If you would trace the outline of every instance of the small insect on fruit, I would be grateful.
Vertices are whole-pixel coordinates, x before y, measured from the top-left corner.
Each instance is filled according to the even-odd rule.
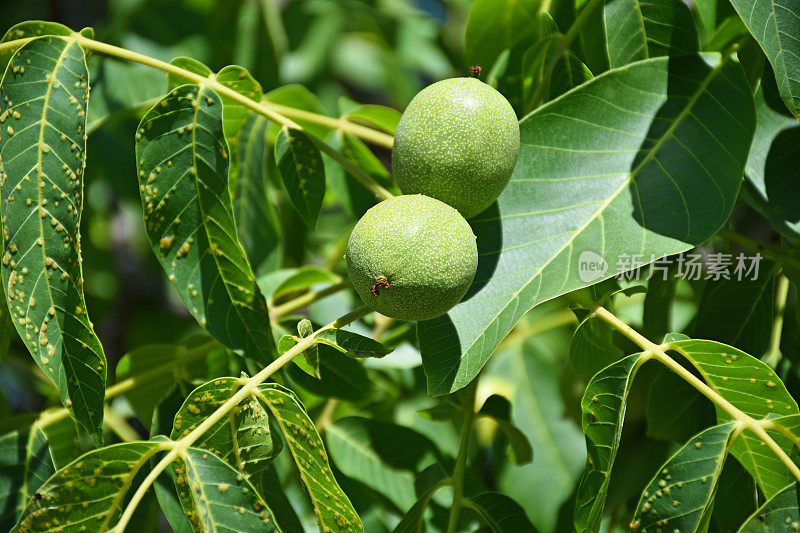
[[[477,215],[491,205],[505,188],[514,170],[520,146],[520,132],[516,114],[507,100],[494,88],[474,78],[453,78],[434,83],[416,95],[403,114],[396,132],[392,158],[394,177],[404,194],[420,193],[440,200],[456,208],[467,218]]]
[[[431,319],[444,314],[461,300],[469,288],[477,269],[478,257],[476,239],[468,223],[455,209],[440,201],[421,195],[404,195],[387,200],[369,209],[356,225],[349,239],[346,256],[349,276],[354,287],[366,304],[381,314],[397,319],[417,321]]]

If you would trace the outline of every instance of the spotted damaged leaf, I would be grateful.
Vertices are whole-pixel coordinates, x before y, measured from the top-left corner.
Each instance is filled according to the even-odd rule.
[[[258,397],[274,416],[282,431],[313,504],[319,527],[321,531],[356,533],[364,531],[364,527],[358,514],[341,488],[333,474],[323,442],[301,403],[293,392],[276,384],[264,384],[259,387]]]
[[[318,218],[326,188],[324,167],[320,151],[307,133],[296,129],[283,128],[278,135],[275,145],[275,158],[282,182],[293,206],[305,224],[310,228],[314,228]]]
[[[55,528],[79,531],[82,526],[88,531],[107,531],[122,512],[125,496],[135,478],[148,459],[164,449],[161,444],[154,442],[132,442],[108,446],[85,454],[57,472],[44,483],[30,499],[18,522],[12,531],[16,533],[51,530]]]
[[[206,86],[183,85],[173,90],[150,110],[141,121],[136,134],[137,167],[147,235],[154,253],[194,318],[223,344],[262,364],[271,360],[276,352],[271,331],[265,299],[259,290],[244,251],[237,237],[228,185],[229,154],[223,131],[221,99]]]
[[[0,184],[2,199],[2,225],[5,248],[0,267],[13,322],[23,342],[44,374],[55,383],[65,406],[90,433],[96,445],[101,443],[106,374],[106,361],[102,346],[88,317],[83,291],[82,261],[80,236],[86,145],[86,112],[89,94],[88,73],[83,51],[75,40],[47,35],[24,44],[11,58],[0,88]]]
[[[226,416],[216,424],[195,442],[194,446],[212,452],[239,471],[249,476],[267,467],[271,461],[281,450],[282,442],[268,412],[253,396],[249,395],[229,411]],[[244,385],[241,380],[234,378],[219,378],[204,384],[197,388],[188,396],[175,416],[171,438],[177,440],[187,435],[232,397]]]

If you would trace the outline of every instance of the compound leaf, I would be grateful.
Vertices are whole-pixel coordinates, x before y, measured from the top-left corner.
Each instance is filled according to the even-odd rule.
[[[713,341],[692,339],[670,342],[669,348],[677,351],[687,359],[698,371],[707,384],[738,409],[757,420],[773,416],[791,416],[799,413],[797,404],[773,370],[763,362],[733,347]],[[731,444],[731,452],[755,479],[766,496],[771,497],[790,482],[790,473],[774,453],[752,432],[746,431],[738,435]],[[773,431],[768,431],[774,440],[788,453],[792,448],[792,442],[785,436]],[[720,423],[730,420],[730,416],[717,406],[717,417]]]
[[[229,155],[223,132],[221,100],[206,86],[182,85],[168,94],[145,115],[137,129],[136,152],[141,199],[144,209],[147,235],[153,251],[194,318],[223,344],[260,363],[272,360],[275,350],[265,300],[259,290],[244,251],[237,237],[228,185]]]
[[[2,188],[2,222],[5,246],[1,269],[10,311],[18,333],[43,373],[57,384],[63,403],[91,435],[96,445],[101,443],[106,374],[106,361],[101,344],[88,317],[83,291],[82,262],[79,231],[83,200],[86,112],[88,101],[88,73],[83,51],[76,41],[54,36],[36,38],[19,49],[11,59],[0,87],[0,125],[0,184]]]

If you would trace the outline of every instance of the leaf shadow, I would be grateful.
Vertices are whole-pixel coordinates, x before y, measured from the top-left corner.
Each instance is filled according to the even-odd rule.
[[[800,168],[796,165],[800,156],[800,125],[781,131],[775,138],[772,143],[765,162],[764,173],[765,186],[771,221],[780,226],[800,223],[800,195],[796,194],[800,181]]]
[[[476,274],[470,287],[461,301],[468,300],[481,290],[492,278],[497,266],[502,248],[503,238],[501,214],[496,200],[485,210],[468,221],[476,237],[478,253],[478,265]]]
[[[717,231],[727,219],[733,207],[754,126],[754,110],[742,108],[740,95],[730,97],[731,72],[721,65],[718,73],[701,56],[670,56],[667,68],[667,96],[653,118],[630,168],[632,176],[629,186],[633,207],[632,216],[645,230],[693,245],[701,244]],[[736,113],[737,125],[730,113]]]

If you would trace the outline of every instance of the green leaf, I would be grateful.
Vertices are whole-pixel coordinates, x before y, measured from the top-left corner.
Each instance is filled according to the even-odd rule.
[[[532,97],[542,84],[547,84],[546,90],[542,94],[545,101],[550,100],[593,78],[592,72],[571,51],[561,52],[565,36],[561,34],[555,34],[539,42],[527,51],[523,59],[523,64],[526,110],[529,110],[539,102],[532,101]],[[542,79],[549,63],[554,60],[556,54],[560,54],[554,65],[549,79]]]
[[[484,403],[476,415],[490,418],[497,423],[499,429],[504,433],[513,452],[512,461],[518,465],[530,463],[533,459],[533,449],[526,435],[511,422],[511,405],[508,399],[496,394],[492,394]]]
[[[255,397],[249,396],[229,411],[226,416],[209,429],[204,435],[194,442],[193,446],[212,452],[240,472],[249,476],[267,467],[275,456],[281,451],[282,443],[276,431],[272,430],[268,413]],[[235,378],[227,377],[212,380],[194,389],[186,399],[175,417],[171,436],[172,440],[178,440],[188,434],[232,397],[241,387],[243,383]]]
[[[47,21],[35,20],[31,20],[18,23],[7,30],[0,41],[0,43],[5,43],[14,40],[34,37],[47,36],[70,36],[73,32],[70,28],[59,23]],[[5,71],[7,65],[16,49],[15,48],[3,49],[0,53],[0,71]]]
[[[632,530],[645,530],[666,524],[672,529],[683,531],[696,531],[701,528],[701,524],[707,524],[708,516],[712,508],[715,489],[724,464],[731,435],[736,427],[736,423],[728,423],[707,429],[693,438],[665,463],[647,486],[639,502],[632,524]]]
[[[210,68],[201,62],[190,57],[181,56],[171,59],[170,64],[200,76],[207,77],[213,74]],[[175,75],[167,73],[168,91],[172,91],[181,86],[188,83],[186,79]]]
[[[795,482],[785,487],[756,510],[737,532],[739,533],[756,533],[790,531],[800,524],[800,485]]]
[[[467,499],[467,506],[473,509],[486,523],[494,533],[537,533],[537,529],[533,526],[520,505],[509,497],[497,492],[486,492]]]
[[[313,229],[316,225],[325,191],[325,172],[321,154],[311,138],[305,132],[295,129],[283,128],[279,134],[275,144],[275,158],[284,187],[294,207],[307,227]]]
[[[671,328],[671,313],[673,306],[673,300],[678,279],[673,275],[674,271],[670,268],[665,276],[663,272],[653,275],[648,282],[648,290],[644,300],[643,323],[644,334],[650,339],[661,339]]]
[[[425,512],[434,494],[441,486],[443,481],[447,477],[438,464],[434,464],[427,468],[421,472],[415,483],[416,488],[419,495],[418,499],[414,505],[405,514],[392,533],[422,533],[424,526],[424,522]]]
[[[250,113],[249,109],[242,104],[226,97],[221,97],[223,105],[223,129],[230,153],[231,167],[231,175],[238,175],[236,169],[238,162],[238,148],[241,131]],[[261,101],[262,89],[260,85],[245,68],[237,65],[229,65],[220,70],[216,75],[216,81],[228,88],[255,102]]]
[[[98,446],[102,441],[102,425],[106,375],[106,358],[88,316],[84,297],[79,231],[83,200],[86,111],[88,99],[88,73],[83,51],[76,41],[57,37],[41,37],[23,46],[12,57],[0,87],[0,99],[5,107],[0,115],[0,183],[2,187],[2,221],[5,246],[1,269],[9,306],[17,331],[39,367],[57,385],[63,403],[90,434]]]
[[[752,98],[741,67],[732,60],[709,55],[650,59],[609,71],[538,109],[520,123],[522,143],[517,166],[509,184],[494,205],[470,221],[477,238],[480,260],[476,277],[465,299],[445,316],[417,325],[430,394],[439,395],[458,390],[474,378],[503,338],[533,305],[601,280],[578,275],[581,258],[606,262],[607,270],[601,277],[610,277],[624,254],[642,254],[650,260],[687,250],[714,234],[727,220],[736,199],[754,127]]]
[[[745,187],[743,189],[743,196],[747,202],[768,219],[774,228],[789,239],[800,240],[800,209],[791,190],[795,191],[800,180],[796,170],[800,164],[800,127],[797,120],[789,114],[783,101],[778,98],[773,74],[767,68],[760,85],[755,94],[757,124],[752,148],[747,162]]]
[[[762,260],[759,265],[758,277],[754,280],[751,275],[741,279],[734,278],[730,279],[709,280],[704,288],[693,327],[692,337],[720,341],[734,346],[756,357],[762,356],[769,346],[773,319],[774,282],[777,266],[773,261]]]
[[[479,65],[488,71],[503,50],[512,48],[521,41],[533,40],[539,25],[539,0],[475,0],[470,11],[465,34],[465,51],[466,61],[471,65]]]
[[[7,305],[3,305],[6,301],[5,290],[0,283],[0,360],[2,360],[8,352],[9,345],[16,334],[16,330],[9,312]]]
[[[264,95],[264,99],[271,103],[299,110],[307,111],[318,114],[323,114],[322,105],[317,97],[306,88],[298,84],[288,84],[275,89]],[[331,131],[329,127],[323,126],[306,120],[298,119],[294,119],[306,132],[320,139],[324,139]],[[281,127],[276,124],[271,124],[273,138],[277,136]],[[280,106],[275,111],[281,112]]]
[[[165,471],[160,474],[158,478],[154,483],[154,489],[159,507],[174,533],[186,533],[199,532],[199,528],[195,528],[193,524],[186,515],[177,496],[177,491],[174,480],[170,472]]]
[[[55,471],[54,465],[51,458],[46,435],[37,424],[30,428],[9,433],[0,438],[0,528],[9,532],[16,522],[24,506],[39,488]]]
[[[728,455],[719,480],[714,499],[714,506],[709,525],[709,531],[722,533],[736,530],[758,506],[758,498],[756,485],[753,479],[737,460]]]
[[[758,42],[772,66],[780,93],[792,114],[800,119],[800,45],[800,41],[797,37],[800,26],[800,8],[794,0],[730,0],[732,4],[747,26],[749,31]]]
[[[338,420],[327,429],[327,439],[331,455],[337,467],[348,477],[360,481],[386,497],[401,511],[411,508],[417,500],[414,481],[416,472],[421,471],[426,461],[430,461],[434,446],[426,437],[407,427],[372,419],[350,416]]]
[[[263,294],[270,300],[275,300],[294,292],[309,289],[315,285],[324,283],[328,284],[340,282],[341,278],[325,269],[312,265],[305,265],[295,269],[283,269],[277,270],[259,278],[258,282]]]
[[[690,54],[697,53],[699,44],[695,23],[690,10],[686,4],[672,0],[612,0],[604,4],[604,24],[610,64],[612,68],[622,66],[631,62],[659,56]]]
[[[392,350],[379,342],[368,337],[349,331],[337,328],[330,328],[322,331],[317,334],[315,338],[321,343],[330,346],[343,353],[356,358],[377,357],[379,358],[391,353]]]
[[[712,404],[692,386],[682,378],[667,368],[660,368],[650,387],[647,409],[647,434],[652,437],[671,442],[683,443],[703,429],[715,424],[715,412]]]
[[[236,175],[231,177],[231,190],[235,223],[239,239],[255,272],[259,275],[276,270],[282,263],[283,238],[280,229],[280,223],[277,212],[268,195],[268,167],[271,154],[267,144],[267,134],[269,121],[262,116],[255,113],[250,113],[241,128],[239,136],[238,162]]]
[[[784,384],[769,366],[757,359],[730,346],[707,340],[684,340],[669,343],[669,349],[678,351],[697,369],[706,383],[739,410],[756,419],[762,419],[771,416],[786,416],[800,413],[796,402],[788,392]],[[755,479],[766,496],[771,497],[790,482],[790,474],[781,461],[762,442],[755,434],[745,431],[736,437],[731,446],[731,452]],[[774,431],[768,431],[782,449],[788,452],[792,450],[792,443],[788,438]],[[717,417],[720,423],[730,420],[730,416],[717,406]]]
[[[544,347],[557,341],[561,347],[566,340],[560,332],[552,332],[553,338],[543,335],[532,337],[520,346],[504,348],[487,371],[484,381],[493,384],[501,391],[508,391],[508,399],[513,406],[512,421],[536,448],[532,463],[503,469],[498,476],[497,489],[523,506],[534,525],[544,531],[556,531],[559,511],[573,493],[582,473],[586,456],[584,440],[580,429],[570,417],[564,417],[569,407],[562,395],[562,380],[568,377],[561,349],[550,350]],[[543,491],[530,491],[531,486],[548,487]]]
[[[359,219],[366,211],[377,203],[375,195],[369,191],[337,162],[330,157],[325,156],[323,160],[325,165],[326,180],[328,186],[334,195],[354,219]],[[331,148],[342,153],[363,170],[376,179],[379,183],[383,183],[387,173],[386,168],[378,161],[375,166],[375,156],[367,149],[368,154],[360,150],[352,150],[353,146],[364,145],[359,141],[353,144],[351,136],[339,131],[335,131],[325,140]],[[356,156],[365,156],[361,159],[355,159]]]
[[[614,342],[614,330],[600,319],[591,319],[589,311],[582,309],[574,309],[575,314],[580,322],[573,335],[569,350],[570,361],[575,372],[583,376],[592,376],[605,367],[618,361],[625,355]]]
[[[209,337],[205,336],[192,339],[183,345],[144,345],[124,355],[117,364],[116,369],[117,383],[127,379],[135,380],[136,385],[125,392],[125,396],[136,412],[141,422],[146,425],[150,424],[155,407],[171,394],[178,382],[205,379],[227,373],[227,351]]]
[[[298,366],[289,367],[288,374],[296,384],[311,393],[326,398],[331,397],[356,402],[365,400],[369,394],[372,384],[366,371],[360,362],[343,354],[338,350],[322,345],[318,345],[318,366],[314,361],[313,351],[308,369],[302,369]]]
[[[361,521],[349,500],[337,483],[329,465],[323,442],[300,402],[292,392],[276,384],[267,384],[259,386],[259,396],[275,417],[282,430],[284,437],[296,463],[302,479],[311,497],[320,530],[346,533],[355,533],[364,531]]]
[[[50,449],[50,455],[56,469],[62,468],[79,456],[81,452],[80,438],[74,420],[66,416],[65,418],[52,420],[43,419],[39,425],[44,433]]]
[[[180,474],[185,477],[186,483],[180,486],[188,492],[196,509],[204,531],[262,531],[269,532],[279,530],[271,511],[260,497],[251,483],[225,462],[206,450],[190,447],[181,456]]]
[[[362,123],[394,136],[394,134],[402,114],[393,108],[377,105],[360,105],[350,110],[342,117],[354,122]]]
[[[270,503],[273,514],[282,533],[303,533],[303,528],[290,500],[287,496],[273,465],[269,466],[256,475],[250,478],[251,482],[265,501]]]
[[[222,107],[219,97],[205,86],[185,85],[173,90],[144,116],[137,130],[136,153],[141,196],[145,214],[146,230],[153,251],[194,318],[223,344],[261,364],[272,360],[275,350],[265,301],[259,290],[244,251],[237,238],[228,186],[228,153],[222,130]]]
[[[596,531],[602,517],[612,469],[619,447],[627,401],[634,377],[641,366],[648,358],[641,353],[631,355],[605,368],[592,378],[587,387],[581,402],[583,417],[583,429],[585,434],[588,454],[586,468],[578,488],[575,512],[575,527],[578,532]]]
[[[163,449],[161,444],[154,442],[131,442],[113,445],[88,452],[57,472],[38,489],[38,495],[30,499],[13,532],[77,530],[83,525],[87,531],[106,531],[120,517],[125,501],[124,497],[140,469],[148,463],[148,459]]]

